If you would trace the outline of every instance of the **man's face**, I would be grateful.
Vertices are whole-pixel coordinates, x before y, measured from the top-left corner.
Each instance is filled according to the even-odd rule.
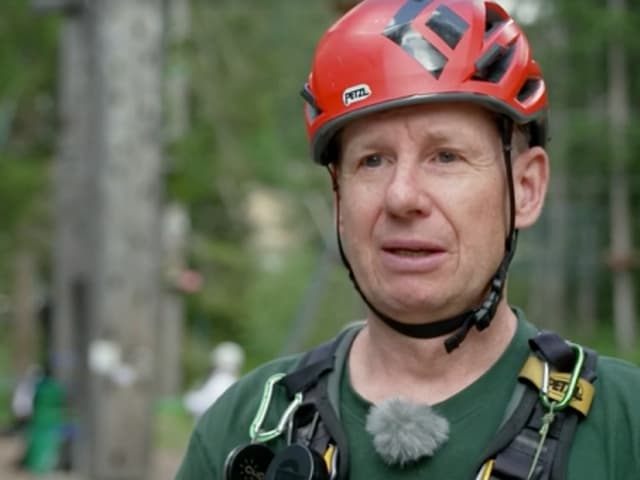
[[[339,226],[345,251],[358,281],[366,296],[383,312],[405,322],[419,323],[445,318],[478,305],[503,256],[507,227],[506,184],[501,145],[496,125],[489,113],[473,105],[448,103],[408,107],[365,117],[349,124],[341,133],[341,154],[338,175],[340,201]]]

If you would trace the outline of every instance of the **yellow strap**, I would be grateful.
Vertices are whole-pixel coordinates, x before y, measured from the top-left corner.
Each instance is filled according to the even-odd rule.
[[[484,464],[476,478],[476,480],[490,480],[492,471],[493,471],[494,466],[495,462],[495,459],[490,459]]]
[[[332,471],[333,458],[336,452],[336,448],[333,444],[329,444],[323,456],[325,462],[327,467],[327,471],[331,473]]]
[[[594,395],[594,388],[592,384],[581,377],[575,389],[573,397],[569,404],[573,408],[585,416],[588,414]],[[563,398],[570,381],[571,373],[555,372],[549,372],[549,382],[547,395],[551,400],[559,401]],[[544,370],[544,364],[536,355],[530,355],[522,369],[519,376],[532,382],[537,388],[541,389]]]

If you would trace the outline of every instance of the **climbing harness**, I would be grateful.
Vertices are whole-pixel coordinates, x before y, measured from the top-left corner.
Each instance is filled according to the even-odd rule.
[[[339,384],[349,347],[360,327],[354,325],[332,340],[307,353],[291,373],[278,373],[267,380],[259,407],[249,430],[250,443],[236,448],[226,458],[224,480],[277,480],[287,478],[315,480],[348,480],[349,458],[347,441],[339,419]],[[501,426],[481,457],[475,480],[561,480],[565,478],[570,446],[579,420],[588,414],[593,398],[597,353],[569,342],[550,332],[541,332],[529,341],[532,352],[524,365]],[[286,388],[290,402],[273,428],[267,430],[264,426],[274,390],[277,386]],[[278,437],[286,438],[286,447],[275,453],[267,444]]]

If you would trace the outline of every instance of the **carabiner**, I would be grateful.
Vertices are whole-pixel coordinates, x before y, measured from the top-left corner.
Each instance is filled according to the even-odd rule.
[[[527,480],[532,479],[550,428],[555,418],[556,412],[565,408],[570,402],[574,395],[575,389],[578,383],[584,362],[584,351],[582,347],[573,343],[567,342],[576,352],[577,357],[567,389],[560,401],[550,400],[548,395],[549,389],[550,370],[548,362],[544,362],[543,378],[540,393],[540,399],[546,411],[543,417],[542,425],[539,431],[539,441],[528,473]]]
[[[283,373],[278,373],[271,376],[265,384],[262,399],[257,412],[249,428],[249,436],[253,442],[266,442],[275,438],[281,435],[285,429],[286,423],[298,407],[302,404],[303,397],[302,393],[297,393],[292,401],[286,409],[280,419],[276,427],[270,430],[262,430],[262,426],[267,414],[271,401],[275,384],[286,375]]]
[[[583,347],[579,345],[569,342],[567,342],[576,353],[577,358],[566,390],[562,399],[558,402],[549,399],[548,393],[549,389],[549,381],[550,375],[548,362],[544,362],[543,380],[540,395],[541,402],[547,410],[559,411],[565,408],[574,396],[575,390],[580,378],[585,356]]]

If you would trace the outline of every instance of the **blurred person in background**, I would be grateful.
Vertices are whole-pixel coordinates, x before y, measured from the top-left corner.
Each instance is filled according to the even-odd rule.
[[[69,470],[70,466],[71,444],[73,437],[73,428],[69,418],[67,394],[62,384],[55,378],[49,362],[45,362],[41,375],[36,383],[33,397],[32,412],[26,429],[24,433],[25,447],[20,466],[34,473],[43,474],[61,469]]]
[[[33,401],[37,384],[42,376],[42,368],[38,365],[30,365],[26,371],[18,380],[11,396],[11,423],[3,433],[6,435],[10,435],[21,432],[27,425],[33,414]]]
[[[239,345],[233,342],[227,341],[219,344],[210,352],[210,361],[213,369],[205,383],[198,388],[187,392],[184,397],[184,405],[188,412],[197,420],[206,410],[213,403],[237,380],[244,362],[244,351]]]
[[[336,23],[320,39],[302,95],[306,103],[304,116],[314,162],[327,168],[334,188],[338,243],[347,272],[368,310],[366,321],[347,328],[333,340],[305,354],[275,360],[254,370],[229,389],[198,421],[177,479],[448,479],[626,480],[640,477],[640,369],[621,360],[604,357],[549,332],[541,332],[527,320],[524,312],[508,303],[505,286],[519,231],[534,224],[541,213],[549,180],[547,87],[523,31],[497,2],[477,0],[364,0]]]

